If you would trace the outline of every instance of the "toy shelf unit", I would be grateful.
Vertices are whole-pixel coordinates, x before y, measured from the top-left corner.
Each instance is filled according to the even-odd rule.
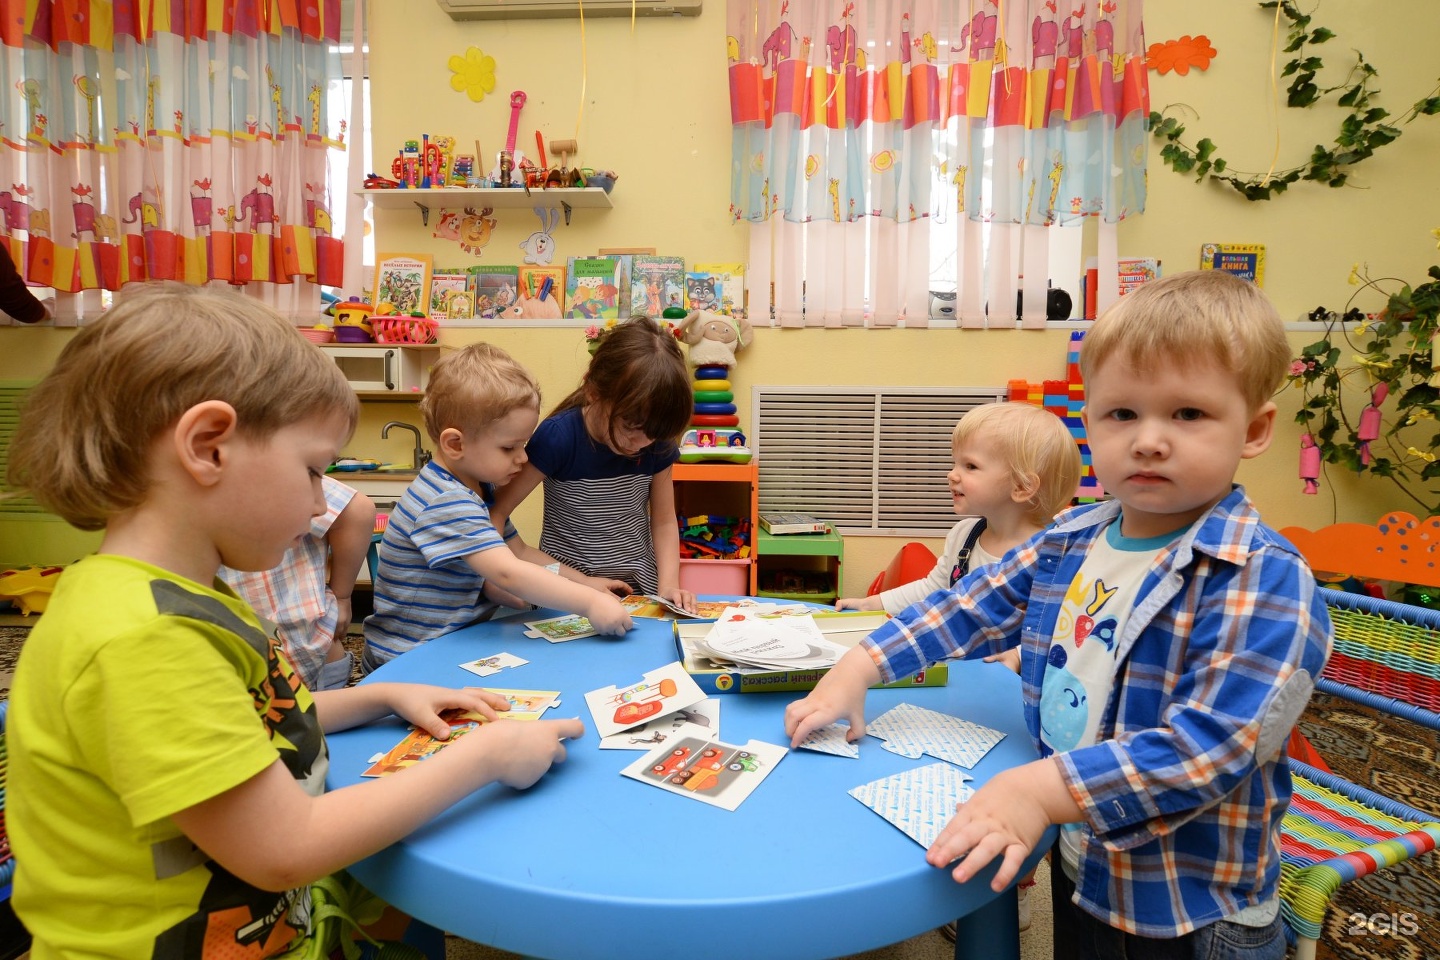
[[[672,468],[677,513],[683,518],[704,516],[731,517],[748,521],[751,534],[750,557],[742,559],[681,559],[680,586],[699,594],[756,595],[755,534],[758,511],[758,467],[756,461],[745,464],[708,463],[676,463]]]
[[[439,357],[439,344],[417,345],[349,343],[319,345],[338,366],[361,399],[413,400],[421,397],[428,383],[429,371]]]
[[[519,187],[455,187],[451,188],[369,188],[356,191],[356,195],[371,200],[377,209],[408,209],[412,204],[421,211],[423,225],[427,226],[431,208],[439,207],[508,208],[526,208],[543,207],[563,209],[568,226],[572,209],[609,209],[613,206],[609,192],[600,187],[586,187],[535,189]]]
[[[839,597],[844,545],[842,536],[831,526],[825,533],[772,535],[762,529],[756,532],[756,568],[757,596],[784,600],[832,603]]]

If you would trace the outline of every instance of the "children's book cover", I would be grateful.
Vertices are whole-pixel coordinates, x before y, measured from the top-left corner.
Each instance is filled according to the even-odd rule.
[[[474,302],[474,316],[478,319],[496,319],[504,309],[515,303],[519,287],[518,269],[517,265],[477,264],[468,268],[466,272]]]
[[[1119,286],[1119,296],[1124,296],[1142,284],[1161,276],[1161,262],[1158,258],[1148,257],[1120,257],[1117,262]]]
[[[640,681],[621,689],[613,685],[586,693],[585,698],[600,736],[608,736],[639,725],[652,718],[681,710],[707,698],[678,661],[645,673]]]
[[[666,307],[685,308],[686,276],[684,258],[677,256],[636,256],[632,259],[630,293],[632,314],[642,314],[659,319]]]
[[[550,295],[558,299],[562,297],[566,288],[566,267],[558,265],[521,264],[517,267],[518,293],[532,299],[538,298],[547,278],[551,281],[549,291]]]
[[[564,316],[576,319],[597,320],[620,319],[621,262],[619,256],[593,257],[572,257],[568,259]]]
[[[1200,270],[1216,269],[1231,273],[1242,278],[1253,282],[1258,286],[1263,286],[1263,278],[1265,258],[1265,248],[1263,244],[1207,243],[1201,245]]]
[[[677,743],[661,745],[622,770],[623,775],[674,793],[733,811],[750,795],[788,753],[784,746],[753,740],[741,745],[687,737]]]
[[[463,298],[463,302],[473,302],[469,297],[469,284],[467,275],[462,269],[441,269],[435,271],[432,276],[430,290],[429,315],[434,320],[457,319],[469,319],[471,314],[467,312],[463,317],[456,316],[454,312],[456,298]]]
[[[727,263],[695,263],[686,274],[686,307],[691,310],[707,310],[729,316],[745,316],[744,265],[740,262]]]

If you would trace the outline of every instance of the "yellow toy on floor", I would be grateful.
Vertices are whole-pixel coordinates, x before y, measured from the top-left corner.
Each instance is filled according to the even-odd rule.
[[[21,614],[27,616],[32,613],[43,613],[64,567],[28,567],[16,570],[7,570],[0,574],[0,600],[10,600],[18,607]]]

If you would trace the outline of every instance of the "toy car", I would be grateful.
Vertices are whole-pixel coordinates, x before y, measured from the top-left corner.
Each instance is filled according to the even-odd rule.
[[[363,180],[363,187],[366,189],[397,189],[402,187],[400,181],[392,180],[372,173]]]

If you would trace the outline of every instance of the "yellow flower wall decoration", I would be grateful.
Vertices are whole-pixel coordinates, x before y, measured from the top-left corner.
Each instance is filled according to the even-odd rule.
[[[470,46],[463,56],[453,54],[448,61],[448,66],[452,73],[450,84],[455,91],[465,93],[473,102],[480,102],[495,89],[495,60],[476,47]]]

